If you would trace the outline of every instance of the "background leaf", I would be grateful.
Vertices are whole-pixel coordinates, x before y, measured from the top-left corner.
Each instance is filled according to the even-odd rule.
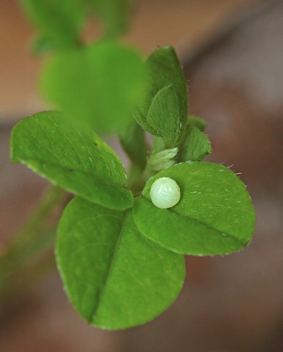
[[[140,231],[147,237],[167,248],[180,253],[196,255],[209,255],[230,253],[245,247],[250,241],[255,227],[255,214],[250,197],[244,185],[232,171],[220,165],[201,162],[193,162],[189,163],[182,163],[171,167],[159,173],[150,179],[144,188],[143,197],[136,197],[134,207],[134,219]],[[169,209],[160,209],[154,206],[150,199],[150,188],[154,181],[161,177],[169,177],[176,181],[181,191],[181,200],[177,205]]]
[[[39,29],[41,36],[48,39],[57,48],[65,48],[76,47],[80,45],[80,31],[85,21],[86,13],[86,8],[84,3],[80,0],[25,0],[21,0],[22,6],[31,22]]]
[[[78,50],[73,50],[56,55],[50,60],[46,64],[43,70],[41,80],[41,89],[43,94],[47,99],[65,112],[75,121],[79,123],[82,121],[86,122],[97,131],[102,132],[109,132],[123,127],[131,120],[133,111],[141,97],[143,89],[144,71],[140,55],[132,49],[113,42],[104,41],[100,41],[89,47]]]
[[[199,161],[212,152],[211,145],[209,139],[197,128],[193,126],[188,125],[186,133],[184,140],[179,147],[179,152],[178,157],[179,161]]]
[[[174,301],[182,286],[185,273],[183,256],[171,252],[143,237],[136,227],[131,214],[131,210],[124,212],[106,209],[77,197],[69,203],[65,210],[60,223],[56,251],[57,262],[69,299],[77,310],[88,322],[100,327],[108,329],[122,329],[144,323],[152,319],[162,312]]]
[[[148,78],[146,96],[143,103],[136,112],[135,116],[138,122],[145,130],[154,135],[164,138],[166,148],[171,148],[177,146],[183,138],[183,133],[185,132],[188,113],[188,96],[185,76],[183,70],[176,54],[172,47],[164,47],[156,50],[149,56],[145,63],[148,73]]]
[[[14,127],[11,138],[11,157],[13,162],[21,162],[28,165],[32,169],[52,182],[65,189],[81,196],[89,200],[107,207],[117,209],[125,209],[132,206],[133,201],[133,197],[131,192],[125,188],[126,178],[126,172],[120,160],[110,147],[105,143],[91,130],[77,129],[68,123],[66,118],[59,112],[42,112],[22,120]]]
[[[130,0],[84,0],[90,7],[93,11],[94,15],[104,21],[105,32],[105,36],[110,38],[117,37],[127,31],[128,26],[130,11]]]

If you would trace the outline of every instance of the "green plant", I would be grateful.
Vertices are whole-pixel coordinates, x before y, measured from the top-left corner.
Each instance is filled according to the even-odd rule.
[[[254,229],[255,213],[249,196],[244,185],[232,171],[220,165],[200,161],[211,152],[210,142],[204,133],[205,123],[199,118],[188,115],[188,96],[186,82],[182,68],[173,47],[156,49],[144,62],[139,53],[119,42],[119,37],[127,27],[129,5],[126,0],[77,0],[51,1],[21,0],[26,12],[39,30],[39,39],[32,47],[38,52],[51,51],[41,74],[40,87],[44,96],[61,110],[41,112],[20,121],[14,128],[11,138],[11,161],[23,163],[56,185],[61,198],[62,188],[76,195],[67,205],[60,220],[56,245],[57,264],[70,301],[83,318],[96,326],[108,329],[122,329],[147,322],[162,312],[174,301],[182,287],[185,275],[184,255],[219,255],[234,252],[248,245]],[[151,200],[151,187],[156,180],[165,177],[174,180],[180,189],[180,200],[171,208],[156,207]],[[105,30],[102,37],[93,43],[86,45],[82,39],[83,25],[90,12],[103,20]],[[104,133],[118,131],[121,143],[131,162],[128,176],[118,156],[94,131]],[[149,146],[145,139],[145,130],[153,135],[153,144]]]

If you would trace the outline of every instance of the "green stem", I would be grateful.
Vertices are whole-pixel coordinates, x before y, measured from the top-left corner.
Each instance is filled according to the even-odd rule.
[[[23,259],[24,249],[32,243],[34,239],[40,235],[45,227],[47,219],[54,210],[55,206],[65,197],[66,192],[60,188],[56,186],[51,186],[47,191],[43,197],[39,205],[34,213],[18,234],[8,245],[2,257],[0,260],[9,261],[14,263],[18,262]]]
[[[154,175],[150,173],[147,168],[142,172],[142,173],[139,178],[129,185],[128,188],[133,192],[134,196],[139,196],[142,191],[146,183],[151,176],[153,176]]]
[[[54,250],[49,250],[31,263],[27,264],[23,267],[20,267],[9,276],[8,280],[6,280],[5,285],[0,293],[0,311],[5,308],[9,307],[10,303],[14,301],[25,289],[35,282],[44,275],[45,275],[56,267],[54,255]]]
[[[54,220],[57,222],[57,218],[52,221],[47,222],[55,210],[57,205],[66,199],[66,192],[56,186],[50,186],[44,196],[39,205],[34,213],[18,234],[7,246],[0,258],[0,295],[6,297],[13,296],[18,289],[23,287],[31,282],[42,272],[42,268],[50,268],[45,262],[46,253],[50,252],[50,243],[54,238],[55,229]]]

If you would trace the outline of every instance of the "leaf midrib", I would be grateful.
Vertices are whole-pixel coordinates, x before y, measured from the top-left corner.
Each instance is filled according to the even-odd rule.
[[[218,232],[221,235],[225,234],[225,237],[228,237],[234,240],[235,240],[245,246],[247,245],[249,241],[247,242],[243,242],[243,240],[235,237],[236,236],[230,235],[230,234],[213,227],[198,219],[196,219],[190,216],[185,216],[185,217],[195,221],[208,228]],[[175,214],[179,216],[183,216],[171,210],[168,210]]]
[[[95,178],[103,182],[104,183],[108,183],[109,185],[121,187],[126,189],[125,184],[115,183],[110,181],[106,178],[102,176],[99,174],[94,174],[90,172],[72,168],[58,164],[52,163],[45,163],[45,164],[56,168],[60,168],[68,172],[78,172],[87,175],[88,177]],[[42,163],[42,160],[38,159],[27,159],[17,158],[15,162],[19,162],[25,164],[26,164],[31,167],[32,166],[28,164],[28,162],[32,162],[34,161],[38,163]],[[44,169],[40,169],[41,173],[43,170]]]
[[[97,303],[96,304],[91,315],[91,322],[93,322],[96,314],[97,309],[99,308],[100,302],[105,291],[107,284],[108,281],[111,275],[116,261],[117,253],[118,253],[122,237],[124,230],[126,220],[128,211],[127,209],[124,214],[124,218],[123,219],[118,237],[112,259],[109,266],[107,274],[101,289],[98,295]]]
[[[249,241],[243,242],[243,240],[235,237],[231,235],[228,233],[224,233],[224,231],[220,231],[220,230],[213,227],[198,219],[196,219],[190,216],[185,216],[180,214],[176,212],[171,209],[165,209],[179,216],[184,217],[197,222],[206,227],[209,229],[211,229],[218,232],[221,236],[221,234],[225,234],[225,236],[230,238],[234,240],[239,242],[240,243],[245,246],[249,243]],[[150,201],[143,197],[147,202],[151,202]]]

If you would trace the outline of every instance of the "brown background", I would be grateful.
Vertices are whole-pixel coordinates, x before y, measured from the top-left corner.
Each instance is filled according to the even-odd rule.
[[[208,123],[207,132],[212,142],[213,154],[208,160],[221,163],[238,173],[247,186],[253,200],[257,214],[256,230],[252,243],[244,250],[229,256],[200,258],[187,257],[187,278],[181,294],[173,305],[157,319],[143,326],[120,332],[103,331],[86,325],[68,303],[59,278],[55,273],[33,286],[0,323],[0,352],[60,351],[117,352],[228,351],[282,352],[283,348],[283,231],[283,169],[282,165],[283,149],[282,143],[283,121],[283,1],[173,0],[145,0],[138,3],[132,29],[127,40],[143,49],[146,54],[159,45],[174,44],[184,64],[190,92],[191,112],[204,118]],[[0,14],[1,38],[0,85],[0,248],[30,213],[48,183],[21,165],[9,165],[9,137],[10,125],[27,114],[40,110],[44,106],[36,92],[36,78],[40,62],[29,54],[27,49],[32,33],[30,26],[25,22],[14,1],[2,0]],[[88,35],[99,32],[97,27],[91,26],[88,30]],[[116,141],[108,140],[117,149]]]

